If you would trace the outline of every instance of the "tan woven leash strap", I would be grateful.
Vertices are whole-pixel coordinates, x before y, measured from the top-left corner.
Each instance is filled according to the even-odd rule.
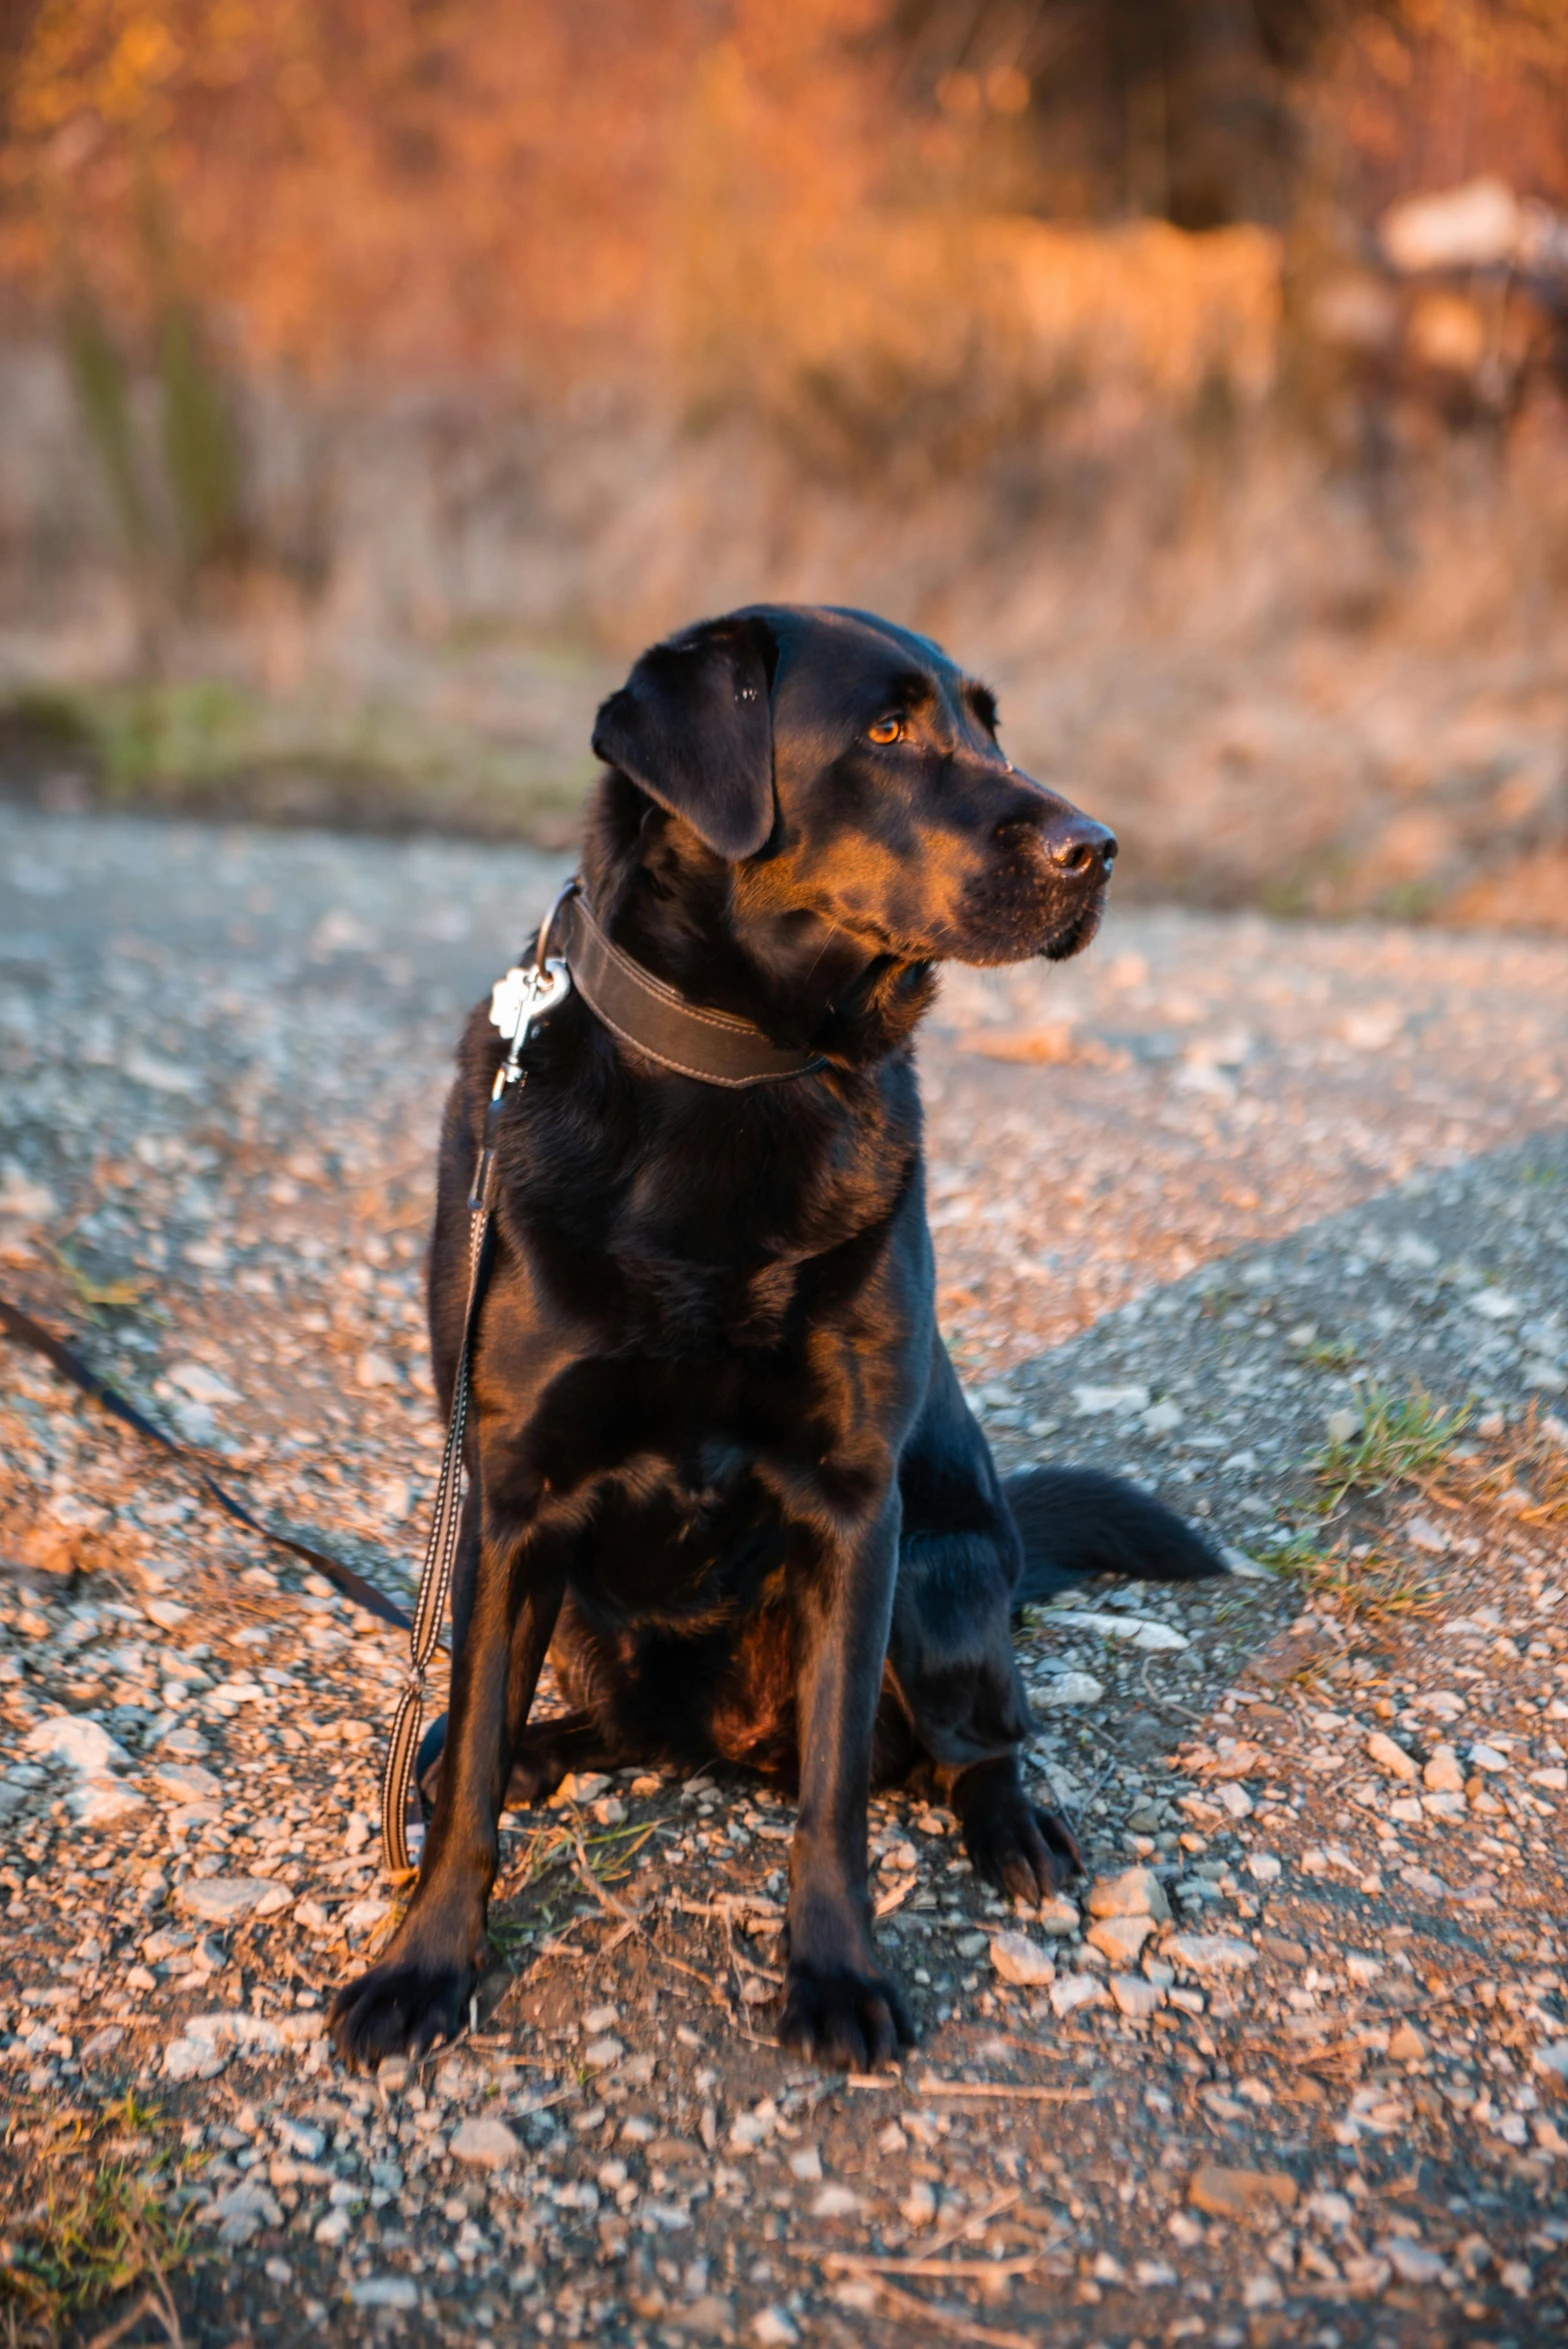
[[[462,1506],[462,1461],[468,1409],[470,1360],[490,1230],[495,1157],[489,1150],[482,1155],[485,1187],[477,1205],[470,1201],[468,1292],[460,1351],[429,1536],[410,1631],[410,1669],[394,1718],[380,1793],[384,1866],[393,1878],[403,1878],[412,1870],[407,1833],[407,1811],[429,1662],[440,1634],[456,1553]],[[488,1124],[504,1095],[490,1105]]]
[[[508,1098],[526,1082],[519,1059],[536,1022],[562,1001],[571,986],[564,961],[548,959],[548,941],[561,909],[579,886],[574,878],[557,896],[540,930],[533,963],[511,967],[492,990],[491,1018],[509,1044],[486,1108],[484,1128],[470,1196],[468,1288],[453,1394],[428,1540],[410,1630],[410,1669],[394,1718],[381,1789],[383,1862],[390,1877],[404,1879],[412,1872],[408,1835],[408,1810],[429,1662],[439,1637],[456,1559],[463,1499],[463,1454],[468,1412],[472,1352],[488,1273],[499,1133]]]

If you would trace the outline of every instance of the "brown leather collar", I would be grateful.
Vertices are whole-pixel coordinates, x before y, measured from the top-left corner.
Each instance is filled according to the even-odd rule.
[[[595,920],[578,884],[549,927],[551,948],[564,937],[564,954],[574,987],[602,1023],[623,1041],[668,1070],[720,1087],[743,1088],[794,1078],[824,1066],[821,1056],[776,1047],[753,1023],[715,1009],[696,1006],[614,946]]]

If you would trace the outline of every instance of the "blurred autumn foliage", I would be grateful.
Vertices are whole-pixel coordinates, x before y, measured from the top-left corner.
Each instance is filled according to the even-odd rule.
[[[592,667],[693,611],[763,591],[871,600],[968,639],[1009,680],[1030,756],[1088,758],[1119,819],[1143,810],[1161,874],[1212,895],[1247,894],[1282,843],[1294,904],[1457,903],[1496,808],[1386,758],[1370,796],[1354,756],[1280,821],[1250,783],[1254,753],[1205,752],[1176,805],[1148,746],[1126,739],[1112,668],[1131,642],[1198,675],[1222,646],[1301,705],[1303,650],[1331,638],[1359,658],[1533,642],[1568,585],[1565,398],[1568,255],[1541,265],[1568,205],[1568,12],[1559,0],[741,0],[8,0],[0,38],[0,680],[130,686],[199,671],[269,703],[253,768],[304,755],[276,709],[318,689],[357,711],[334,753],[385,773],[385,747],[360,722],[376,691],[415,691],[409,647],[441,650],[422,718],[469,726],[579,789],[583,759],[563,752],[559,646]],[[1509,250],[1398,269],[1381,223],[1406,198],[1468,187],[1521,227]],[[1568,799],[1533,746],[1507,837],[1539,846]],[[98,758],[155,777],[178,727],[132,753],[99,722]],[[1536,668],[1526,694],[1532,747],[1568,706]],[[1102,700],[1071,710],[1051,666],[1069,651]],[[1389,803],[1370,857],[1346,849],[1350,810]]]
[[[1092,222],[1158,217],[1197,232],[1247,222],[1288,231],[1303,203],[1329,199],[1364,224],[1400,193],[1497,169],[1535,195],[1568,201],[1568,20],[1555,0],[1100,0],[1100,6],[994,0],[459,0],[12,0],[0,190],[0,291],[11,315],[41,312],[83,282],[122,329],[151,330],[173,271],[210,306],[236,364],[381,385],[492,376],[540,390],[694,364],[787,306],[768,281],[804,258],[848,306],[879,291],[877,228],[891,226],[895,256],[991,214]]]

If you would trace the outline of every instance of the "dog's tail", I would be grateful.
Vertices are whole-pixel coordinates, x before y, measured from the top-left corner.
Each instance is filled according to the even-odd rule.
[[[1097,1574],[1179,1583],[1229,1572],[1216,1550],[1172,1510],[1134,1484],[1092,1468],[1039,1468],[1017,1472],[1005,1480],[1004,1491],[1023,1542],[1026,1563],[1014,1596],[1015,1606],[1045,1599]]]

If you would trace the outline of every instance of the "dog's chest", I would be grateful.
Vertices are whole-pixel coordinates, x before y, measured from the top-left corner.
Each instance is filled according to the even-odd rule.
[[[859,1292],[875,1282],[919,1146],[900,1121],[880,1115],[869,1120],[835,1119],[808,1141],[770,1123],[736,1127],[714,1119],[712,1132],[687,1136],[679,1149],[666,1137],[583,1163],[565,1178],[560,1163],[542,1157],[522,1171],[509,1203],[543,1312],[562,1308],[595,1354],[647,1353],[691,1365],[789,1346],[820,1321],[853,1319]]]

